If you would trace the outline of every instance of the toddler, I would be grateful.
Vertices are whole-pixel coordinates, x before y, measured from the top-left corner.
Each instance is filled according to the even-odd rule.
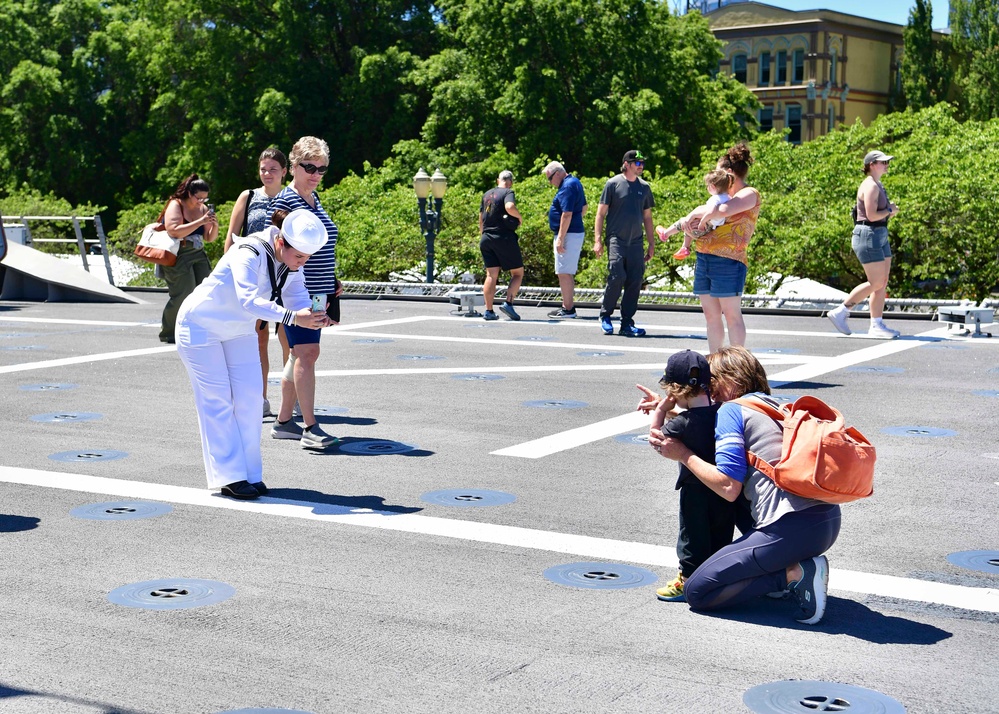
[[[716,169],[707,173],[704,178],[705,185],[710,197],[703,206],[709,210],[717,206],[728,202],[730,197],[727,192],[732,184],[732,176],[722,169]],[[683,246],[672,255],[675,260],[682,260],[690,255],[690,247],[694,238],[707,233],[726,222],[724,218],[719,218],[708,222],[704,229],[696,234],[684,231]],[[673,235],[682,231],[682,224],[690,218],[690,214],[684,218],[667,227],[657,226],[656,231],[661,241],[665,242]]]

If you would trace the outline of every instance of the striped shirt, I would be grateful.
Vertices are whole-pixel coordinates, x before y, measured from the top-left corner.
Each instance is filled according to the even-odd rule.
[[[339,230],[323,208],[317,192],[313,192],[312,197],[315,203],[315,209],[311,206],[289,186],[283,189],[268,207],[268,224],[274,211],[280,209],[291,211],[302,209],[309,210],[320,219],[328,233],[328,241],[324,247],[310,257],[302,268],[309,295],[324,294],[332,296],[336,291],[336,244]]]

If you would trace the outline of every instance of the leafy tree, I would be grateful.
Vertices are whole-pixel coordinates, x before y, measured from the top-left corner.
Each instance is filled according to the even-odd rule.
[[[950,25],[952,42],[957,59],[957,82],[962,91],[960,102],[964,116],[971,119],[982,120],[999,117],[999,0],[950,0]]]
[[[906,105],[916,110],[926,108],[946,99],[950,88],[952,73],[949,60],[949,46],[946,40],[936,40],[933,35],[932,20],[932,3],[928,0],[915,0],[915,6],[910,10],[908,23],[903,32],[904,56],[901,68],[904,101],[895,108],[902,108]]]

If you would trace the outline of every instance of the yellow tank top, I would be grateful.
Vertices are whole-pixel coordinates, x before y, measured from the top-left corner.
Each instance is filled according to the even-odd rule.
[[[706,234],[696,239],[696,252],[729,258],[747,264],[746,250],[755,229],[761,206],[761,197],[758,191],[750,187],[757,199],[754,207],[726,218],[725,223]]]

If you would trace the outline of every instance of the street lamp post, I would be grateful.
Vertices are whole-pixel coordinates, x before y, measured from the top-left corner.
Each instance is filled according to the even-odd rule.
[[[421,167],[413,179],[413,186],[417,197],[420,215],[420,223],[426,242],[426,282],[431,285],[434,281],[434,240],[440,229],[440,215],[442,208],[443,198],[447,188],[447,178],[438,168],[431,177]],[[427,209],[428,198],[431,194],[434,200],[433,209]]]

